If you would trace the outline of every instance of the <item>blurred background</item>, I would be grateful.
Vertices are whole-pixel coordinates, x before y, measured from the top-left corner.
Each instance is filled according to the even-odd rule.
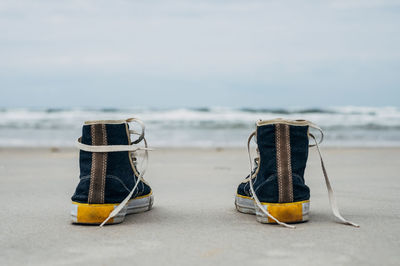
[[[326,132],[326,146],[400,146],[400,1],[385,0],[283,1],[260,1],[246,0],[224,1],[96,1],[82,0],[70,1],[26,0],[16,1],[0,0],[0,146],[59,147],[72,146],[79,136],[83,121],[94,119],[119,119],[137,116],[147,124],[147,134],[150,145],[156,147],[244,147],[248,135],[254,128],[255,120],[280,117],[294,119],[308,119],[320,125]]]

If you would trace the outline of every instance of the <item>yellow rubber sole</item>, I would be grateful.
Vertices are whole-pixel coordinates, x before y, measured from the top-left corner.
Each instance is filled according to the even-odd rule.
[[[106,204],[88,204],[84,203],[72,202],[72,206],[71,217],[73,223],[80,224],[87,224],[98,225],[108,218],[110,214],[120,203]],[[150,194],[132,199],[131,199],[117,215],[109,220],[106,224],[115,224],[123,222],[126,215],[151,210],[153,202],[153,196],[151,192]]]
[[[107,219],[110,214],[119,204],[87,204],[72,202],[72,222],[80,224],[100,224]],[[113,224],[118,222],[122,222],[123,218],[121,217],[126,215],[126,207],[117,215],[120,217],[115,217],[110,219],[106,224]],[[74,210],[76,210],[76,217],[75,214]]]
[[[301,201],[289,203],[270,203],[262,202],[263,207],[274,217],[281,222],[289,223],[306,222],[309,218],[310,200],[305,201]],[[237,194],[235,202],[236,207],[239,212],[250,214],[255,214],[258,221],[262,223],[277,223],[263,213],[261,209],[257,206],[252,198]]]

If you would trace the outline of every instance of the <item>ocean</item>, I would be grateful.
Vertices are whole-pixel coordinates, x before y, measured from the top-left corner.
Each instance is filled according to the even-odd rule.
[[[108,119],[123,119],[131,117],[138,117],[146,123],[146,136],[150,147],[245,147],[248,135],[255,129],[255,122],[260,119],[286,118],[291,119],[307,119],[319,125],[325,132],[324,146],[355,147],[400,147],[400,109],[396,107],[356,107],[348,106],[346,107],[283,109],[223,108],[188,108],[154,109],[149,108],[131,109],[119,109],[107,108],[99,109],[79,108],[57,109],[34,109],[22,108],[0,109],[0,147],[71,147],[81,134],[82,123],[87,120]]]

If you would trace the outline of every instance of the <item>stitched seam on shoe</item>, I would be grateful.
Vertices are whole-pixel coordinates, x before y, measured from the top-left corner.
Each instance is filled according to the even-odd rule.
[[[116,176],[111,175],[107,175],[106,178],[112,179],[116,180],[121,183],[121,184],[124,188],[125,190],[126,188],[127,192],[130,192],[131,191],[125,184],[121,179]]]
[[[286,144],[286,152],[288,157],[287,160],[288,181],[287,179],[288,183],[287,185],[289,201],[292,202],[293,202],[293,187],[292,176],[291,157],[290,136],[290,129],[289,125],[284,125],[285,130]]]
[[[278,180],[278,185],[279,203],[287,203],[293,201],[293,196],[292,173],[291,165],[290,134],[290,129],[289,125],[283,124],[275,124],[276,153],[276,157]]]
[[[281,147],[281,124],[276,124],[275,127],[275,134],[276,158],[277,172],[278,192],[278,196],[279,202],[282,202],[282,196],[283,192],[282,183],[282,164],[281,159],[282,154]]]
[[[104,186],[105,182],[104,180],[106,173],[107,153],[101,152],[95,153],[95,151],[92,155],[92,161],[91,178],[89,192],[88,203],[95,204],[100,204],[104,202]],[[105,124],[98,124],[94,125],[91,125],[92,133],[91,131],[92,139],[92,145],[106,145],[105,141],[106,129]]]
[[[112,175],[106,175],[106,179],[112,179],[116,180],[121,183],[121,184],[124,188],[126,190],[129,192],[131,191],[119,177]],[[80,182],[85,181],[89,179],[90,179],[90,175],[88,175],[80,178]]]
[[[287,161],[288,179],[288,191],[289,201],[292,202],[293,202],[293,189],[292,176],[291,157],[290,137],[290,129],[289,125],[285,125],[286,141],[286,146],[287,152],[286,150],[288,157]]]
[[[107,167],[107,163],[108,153],[103,153],[102,170],[101,190],[101,200],[103,204],[105,200],[105,183]],[[102,124],[103,140],[103,145],[107,145],[108,140],[107,139],[106,125],[104,124]]]
[[[277,176],[277,174],[271,174],[270,176],[261,183],[260,184],[256,189],[255,187],[255,192],[257,193],[259,189],[261,189],[262,186],[268,182],[269,182],[269,179],[275,176]]]
[[[94,171],[96,164],[96,157],[94,153],[92,153],[92,158],[91,173],[91,177],[93,177],[95,171]],[[88,202],[90,203],[92,199],[93,195],[93,189],[94,183],[93,185],[92,179],[89,185]],[[94,125],[91,125],[91,140],[92,146],[94,142],[95,144],[95,130]]]

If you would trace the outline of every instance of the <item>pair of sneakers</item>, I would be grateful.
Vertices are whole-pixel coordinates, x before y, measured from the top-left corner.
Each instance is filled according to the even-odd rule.
[[[137,213],[150,210],[153,204],[153,196],[151,188],[143,177],[147,166],[148,150],[144,124],[136,118],[131,118],[124,120],[112,120],[90,121],[85,122],[82,131],[82,137],[78,139],[77,145],[80,150],[80,180],[72,199],[72,208],[71,215],[73,223],[99,225],[121,223],[127,214]],[[291,120],[277,119],[264,121],[260,120],[256,124],[256,129],[250,136],[248,140],[248,149],[250,164],[250,173],[238,187],[235,202],[236,209],[240,212],[250,214],[255,214],[258,221],[262,223],[276,223],[289,228],[295,228],[288,223],[294,223],[307,221],[309,217],[310,195],[309,187],[305,184],[304,173],[308,156],[308,146],[316,146],[321,157],[318,145],[323,139],[322,129],[307,120]],[[346,220],[341,216],[337,207],[322,158],[320,157],[332,210],[335,216],[343,223],[358,227],[358,225]],[[257,157],[252,161],[250,150],[250,143],[255,136],[257,147]],[[321,131],[321,136],[319,142],[310,132],[310,127]],[[142,129],[138,132],[129,128],[129,123],[138,123]],[[138,152],[143,152],[144,157],[142,161],[145,166],[138,167]],[[313,139],[315,144],[309,145],[309,138]],[[132,142],[131,135],[135,136]]]

